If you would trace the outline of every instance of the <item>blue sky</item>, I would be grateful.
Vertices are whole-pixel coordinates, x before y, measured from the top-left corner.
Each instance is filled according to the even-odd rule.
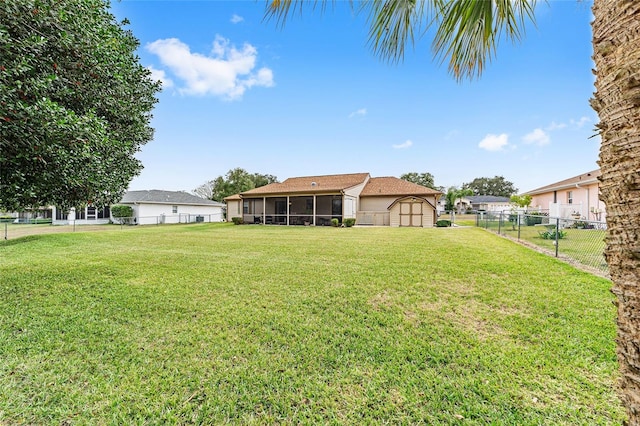
[[[323,13],[312,11],[290,18],[284,28],[263,19],[264,1],[141,1],[124,0],[111,4],[117,19],[129,18],[129,28],[140,41],[139,58],[164,84],[154,115],[155,137],[138,154],[145,168],[130,184],[130,189],[190,190],[239,166],[252,173],[273,174],[281,180],[296,176],[367,172],[376,177],[400,175],[409,172],[432,172],[437,186],[458,186],[477,177],[505,176],[522,192],[596,169],[600,138],[593,136],[597,117],[588,102],[593,92],[590,1],[552,1],[538,5],[536,26],[529,26],[521,44],[502,43],[480,79],[458,83],[447,72],[446,66],[433,60],[428,35],[406,51],[404,62],[392,65],[377,58],[368,48],[365,18],[353,14],[345,1]]]

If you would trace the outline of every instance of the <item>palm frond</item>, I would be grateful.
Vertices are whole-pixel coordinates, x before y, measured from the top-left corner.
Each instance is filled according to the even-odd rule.
[[[310,8],[313,10],[320,9],[323,14],[330,2],[333,7],[337,0],[266,0],[265,19],[268,20],[273,19],[282,27],[285,25],[287,18],[294,14],[302,15],[304,9]],[[349,0],[349,4],[353,4],[353,0]]]
[[[368,12],[369,30],[369,44],[374,53],[386,60],[393,62],[403,61],[406,45],[415,45],[416,39],[424,35],[427,30],[433,26],[437,29],[432,45],[434,56],[442,62],[448,61],[448,70],[457,80],[478,77],[485,68],[485,64],[493,58],[499,41],[504,37],[514,42],[519,41],[524,33],[525,26],[528,20],[535,24],[534,12],[537,0],[369,0],[359,1],[349,0],[350,5],[359,4],[358,12]],[[302,14],[303,7],[320,8],[324,11],[329,3],[335,4],[336,0],[267,0],[265,19],[275,19],[283,27],[288,17],[296,13]]]
[[[446,2],[440,10],[438,20],[438,28],[432,46],[435,55],[443,62],[448,59],[448,69],[457,80],[478,77],[483,71],[486,63],[494,57],[497,45],[503,36],[514,42],[519,41],[524,33],[525,25],[527,20],[535,23],[534,11],[536,0],[457,0]]]
[[[361,3],[361,9],[368,9],[369,15],[369,43],[374,53],[386,60],[398,62],[404,58],[405,47],[409,42],[412,46],[415,42],[416,34],[420,34],[427,25],[425,5],[424,0],[373,0]]]

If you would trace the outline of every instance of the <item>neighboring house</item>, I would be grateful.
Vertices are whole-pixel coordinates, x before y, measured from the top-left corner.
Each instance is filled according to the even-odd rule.
[[[532,195],[532,201],[529,210],[534,209],[548,210],[550,217],[573,218],[578,218],[589,220],[604,221],[606,216],[605,206],[603,202],[599,200],[599,182],[598,178],[601,174],[600,169],[586,173],[526,192],[522,195]]]
[[[58,207],[54,206],[51,207],[52,213],[52,223],[55,225],[61,225],[74,224],[78,225],[91,224],[108,224],[110,221],[110,209],[108,206],[104,207],[98,207],[90,205],[80,208],[72,208],[68,210],[64,210]]]
[[[145,190],[139,191],[129,191],[125,193],[119,204],[132,206],[134,213],[134,223],[141,224],[184,223],[199,222],[222,222],[224,204],[219,202],[206,199],[181,191]]]
[[[436,219],[436,204],[441,192],[393,177],[372,178],[368,173],[345,174],[288,178],[281,183],[274,183],[225,198],[228,218],[241,217],[245,223],[254,223],[292,225],[331,225],[331,219],[356,218],[356,225],[401,226],[428,227],[434,226]]]
[[[125,193],[122,199],[118,204],[130,205],[134,211],[134,223],[141,224],[180,223],[201,222],[223,222],[224,203],[209,200],[181,191],[143,190],[145,191],[129,191]],[[24,222],[43,221],[50,218],[53,225],[65,225],[69,224],[80,225],[90,224],[94,225],[107,224],[113,221],[110,206],[101,207],[90,205],[84,207],[65,210],[54,206],[45,209],[31,210],[17,214],[16,222]]]
[[[471,209],[476,211],[499,212],[510,210],[513,206],[510,201],[510,197],[506,197],[487,195],[480,195],[476,196],[466,196],[462,199]]]
[[[477,211],[500,212],[510,210],[513,206],[510,202],[510,197],[488,196],[482,195],[480,196],[466,196],[456,199],[455,206],[455,211],[464,213],[469,210]],[[440,215],[446,211],[446,197],[441,197],[438,203],[438,211]]]

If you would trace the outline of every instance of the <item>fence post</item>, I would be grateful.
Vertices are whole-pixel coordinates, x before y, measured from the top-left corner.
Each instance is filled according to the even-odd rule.
[[[520,240],[521,232],[521,224],[522,220],[521,219],[522,217],[521,212],[518,212],[517,220],[518,222],[518,241]]]
[[[502,216],[503,214],[501,211],[498,220],[498,235],[502,234],[501,233]]]
[[[4,239],[7,240],[8,238],[8,224],[6,221],[4,224],[5,231],[4,229]]]
[[[558,218],[556,218],[555,237],[555,257],[558,257],[559,249],[559,227],[560,219]]]

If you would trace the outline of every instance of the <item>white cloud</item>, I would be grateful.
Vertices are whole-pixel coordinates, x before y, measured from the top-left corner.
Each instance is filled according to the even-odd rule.
[[[414,143],[410,140],[408,140],[404,142],[404,143],[392,145],[393,148],[396,149],[406,149],[412,146],[413,144]]]
[[[365,108],[361,108],[356,111],[352,112],[349,116],[349,118],[352,118],[358,116],[365,116],[367,113],[367,109]]]
[[[211,95],[218,96],[231,100],[240,99],[246,90],[255,86],[270,87],[274,85],[273,74],[271,69],[264,67],[256,71],[257,50],[252,45],[245,43],[240,51],[226,39],[220,36],[216,36],[210,56],[190,52],[189,46],[175,38],[157,40],[146,45],[147,50],[157,55],[163,64],[170,69],[172,73],[184,82],[184,87],[179,89],[181,93],[189,95]]]
[[[166,74],[164,70],[158,70],[151,66],[147,67],[147,68],[151,73],[151,78],[154,80],[159,81],[162,83],[162,87],[163,89],[170,88],[174,86],[174,84],[172,80],[166,76]]]
[[[567,124],[565,123],[557,123],[554,121],[545,129],[548,131],[552,131],[562,129],[567,127]]]
[[[538,127],[531,132],[525,135],[522,139],[524,143],[529,144],[534,144],[540,146],[548,145],[550,142],[550,138],[548,134],[543,130]]]
[[[233,14],[230,20],[231,23],[236,24],[244,21],[244,19],[243,17],[236,14]]]
[[[583,127],[585,124],[591,121],[591,119],[585,116],[583,116],[578,120],[573,120],[575,119],[570,120],[570,123],[575,126],[579,128]]]
[[[508,135],[505,133],[499,135],[491,134],[486,135],[484,139],[478,144],[479,147],[488,151],[501,151],[504,147],[508,145]]]

